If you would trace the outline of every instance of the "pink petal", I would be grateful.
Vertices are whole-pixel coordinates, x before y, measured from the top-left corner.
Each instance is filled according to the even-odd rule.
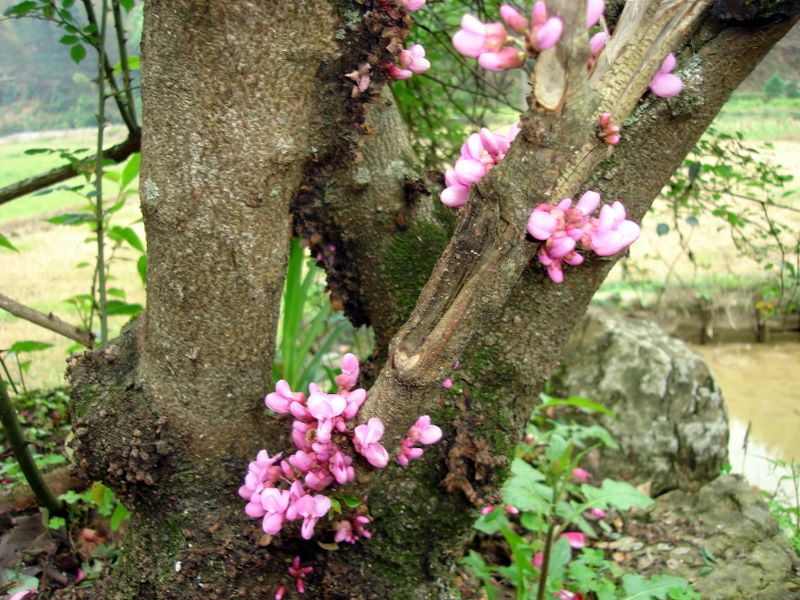
[[[586,216],[590,215],[597,207],[601,199],[601,197],[599,193],[593,190],[589,190],[583,194],[575,207],[582,212]]]
[[[484,35],[471,32],[461,29],[453,36],[452,41],[454,48],[461,54],[467,57],[476,58],[484,51]]]
[[[605,6],[604,0],[588,0],[587,5],[587,28],[591,28],[599,22],[603,14]]]
[[[561,535],[561,537],[567,539],[567,540],[572,548],[577,549],[583,548],[585,545],[585,537],[583,533],[579,532],[569,532]]]
[[[490,71],[496,72],[521,67],[525,61],[525,53],[515,47],[509,46],[495,52],[485,52],[481,54],[478,61],[480,66]]]
[[[554,260],[551,264],[547,266],[547,271],[549,276],[553,282],[559,284],[563,282],[563,272],[560,265],[560,261]]]
[[[563,32],[563,22],[560,18],[552,17],[536,32],[536,46],[542,51],[549,49],[557,44]]]
[[[541,0],[537,0],[532,8],[532,13],[531,20],[533,27],[544,25],[547,19],[547,11],[545,3]]]
[[[604,48],[607,42],[608,36],[604,31],[600,31],[592,36],[590,39],[589,44],[591,55],[596,58]]]
[[[457,161],[454,168],[457,180],[464,185],[470,185],[479,181],[485,176],[485,168],[483,163],[473,159],[464,159],[462,158]]]
[[[549,213],[539,210],[534,210],[530,216],[527,225],[527,230],[530,235],[539,240],[547,240],[555,231],[557,227],[557,220]]]
[[[550,256],[555,259],[558,259],[573,251],[576,245],[576,241],[568,236],[553,238],[547,242],[552,244],[548,249]]]
[[[459,208],[465,205],[469,196],[469,187],[461,184],[457,184],[447,187],[442,191],[441,198],[442,203],[452,208]]]
[[[285,519],[283,514],[277,513],[269,513],[264,518],[262,524],[262,528],[264,532],[270,535],[275,535],[280,532]]]
[[[501,18],[518,34],[522,34],[527,32],[529,24],[527,19],[523,16],[514,8],[508,4],[503,4],[499,10]]]
[[[668,73],[658,73],[652,80],[649,86],[652,93],[659,97],[671,97],[680,93],[683,86],[681,79],[675,75]]]
[[[659,73],[665,74],[671,72],[675,67],[677,63],[677,59],[674,53],[669,53],[662,63],[659,69]]]

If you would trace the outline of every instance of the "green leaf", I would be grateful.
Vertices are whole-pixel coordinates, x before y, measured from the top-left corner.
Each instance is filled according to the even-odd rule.
[[[134,316],[139,314],[143,309],[142,305],[115,300],[109,300],[106,304],[106,311],[109,316],[118,315],[127,315]]]
[[[504,511],[499,509],[496,509],[489,513],[478,518],[474,524],[474,528],[481,532],[489,535],[493,535],[502,529],[508,527],[509,523]]]
[[[551,488],[538,482],[545,480],[544,475],[539,471],[522,459],[516,457],[511,464],[511,475],[504,485],[502,491],[504,502],[511,505],[524,512],[534,511],[543,513],[548,511],[552,492]]]
[[[120,181],[120,188],[124,189],[139,175],[140,161],[140,155],[138,152],[131,155],[131,156],[126,163],[123,169]]]
[[[340,497],[341,501],[349,508],[355,508],[361,505],[361,501],[357,497],[350,495],[344,495]]]
[[[57,516],[49,519],[48,524],[48,528],[55,530],[60,529],[66,525],[66,520],[62,517]]]
[[[616,415],[610,409],[599,403],[584,397],[578,396],[572,396],[566,399],[555,398],[542,394],[543,403],[536,408],[539,410],[554,406],[566,406],[580,408],[590,412],[596,412],[613,418]]]
[[[48,148],[29,148],[24,150],[24,154],[29,155],[33,155],[51,153],[56,152],[52,149]]]
[[[111,515],[110,520],[110,527],[112,532],[116,532],[124,521],[128,519],[131,514],[123,504],[118,502],[115,507]]]
[[[113,287],[107,289],[107,295],[122,299],[124,300],[126,296],[124,290],[117,288],[113,288]]]
[[[128,13],[133,9],[135,2],[134,0],[119,0],[119,3],[125,10]]]
[[[623,576],[623,587],[626,594],[620,600],[666,600],[667,596],[671,590],[675,589],[683,591],[687,589],[689,584],[685,579],[679,577],[663,575],[655,576],[649,580],[637,574],[627,574]]]
[[[145,252],[145,248],[139,237],[133,229],[129,227],[114,226],[108,232],[111,239],[115,241],[125,241],[136,250],[143,253]]]
[[[606,479],[600,488],[584,484],[580,487],[586,499],[585,505],[601,508],[615,507],[621,510],[628,510],[632,508],[646,508],[653,504],[653,500],[628,483]]]
[[[143,285],[146,285],[147,281],[147,277],[148,259],[147,255],[143,255],[138,258],[137,264],[137,270]]]
[[[72,45],[78,42],[79,40],[78,36],[69,34],[61,37],[59,40],[60,43],[66,45]]]
[[[567,538],[560,538],[552,546],[549,560],[547,577],[549,579],[562,580],[565,569],[571,558],[572,552]]]
[[[136,55],[132,55],[134,56],[129,56],[128,61],[128,65],[130,70],[136,70],[140,69],[141,65],[140,57]]]
[[[9,241],[7,237],[2,234],[0,234],[0,247],[3,247],[8,249],[12,251],[19,252],[19,250]]]
[[[71,505],[75,505],[83,499],[82,495],[77,493],[72,490],[70,490],[58,496],[64,503]]]
[[[330,502],[331,502],[331,506],[329,512],[331,514],[340,514],[342,511],[341,505],[337,500],[331,497]]]
[[[73,61],[78,64],[85,58],[87,53],[86,48],[81,44],[79,43],[72,46],[70,50],[70,55]]]
[[[31,10],[35,9],[37,5],[33,0],[27,0],[15,5],[3,12],[4,16],[17,17],[21,17],[27,15]]]
[[[96,218],[94,214],[86,213],[65,213],[67,214],[58,215],[48,219],[46,221],[53,224],[72,225],[81,225],[87,223],[96,223]]]
[[[36,341],[18,341],[11,345],[9,352],[19,353],[26,352],[32,352],[44,350],[53,347],[53,344]]]

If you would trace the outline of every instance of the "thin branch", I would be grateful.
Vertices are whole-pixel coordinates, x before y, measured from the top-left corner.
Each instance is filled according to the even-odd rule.
[[[119,0],[114,0],[112,3],[115,29],[120,58],[122,73],[123,84],[131,120],[136,123],[136,117],[135,104],[132,89],[129,64],[126,43],[124,25]]]
[[[113,68],[103,47],[102,48],[102,39],[100,44],[91,44],[97,51],[99,55],[99,59],[104,67],[105,77],[113,91],[112,95],[114,98],[121,116],[131,134],[139,128],[134,116],[133,106],[128,106],[127,97],[124,98],[119,92],[119,88],[113,73]],[[101,27],[97,20],[93,5],[91,0],[83,0],[83,2],[89,23],[95,27],[99,36],[101,31]]]
[[[100,322],[100,344],[106,344],[108,340],[108,322],[106,288],[107,288],[106,275],[105,248],[105,216],[103,204],[103,146],[105,126],[105,80],[102,75],[108,66],[104,49],[107,31],[107,0],[102,0],[101,9],[101,22],[99,32],[98,50],[99,54],[97,88],[98,86],[97,139],[97,152],[95,163],[95,204],[97,254],[96,259],[98,270],[99,314]]]
[[[20,197],[43,189],[69,179],[82,173],[81,165],[85,165],[87,173],[96,161],[96,157],[90,157],[76,164],[70,163],[30,178],[22,180],[0,189],[0,205]],[[137,129],[123,142],[114,146],[103,152],[104,159],[111,159],[118,163],[124,161],[132,154],[140,150],[141,132]]]
[[[62,320],[51,313],[46,314],[19,303],[12,299],[0,293],[0,309],[4,309],[13,315],[33,323],[82,344],[88,348],[93,348],[94,337],[91,333],[80,329]]]
[[[0,378],[0,416],[6,436],[23,473],[27,481],[40,503],[52,513],[60,513],[63,509],[63,504],[52,492],[45,482],[39,469],[36,464],[29,446],[26,441],[14,407],[7,392],[4,381]]]

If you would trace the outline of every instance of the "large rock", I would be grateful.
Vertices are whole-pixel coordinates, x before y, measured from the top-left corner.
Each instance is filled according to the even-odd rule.
[[[703,600],[800,600],[800,561],[759,494],[744,480],[736,476],[724,476],[705,486],[697,494],[677,490],[661,496],[647,512],[628,517],[625,532],[630,535],[614,542],[625,570],[647,575],[658,573],[677,575],[688,579]]]
[[[616,413],[616,419],[602,418],[601,423],[611,431],[621,446],[621,451],[604,451],[601,459],[590,466],[595,476],[627,480],[635,484],[652,483],[651,492],[656,495],[672,489],[695,490],[718,475],[721,467],[727,460],[728,425],[723,400],[716,383],[703,360],[682,342],[667,335],[655,324],[639,319],[627,318],[592,307],[574,331],[565,351],[561,369],[552,379],[554,393],[559,396],[581,395],[601,403]]]

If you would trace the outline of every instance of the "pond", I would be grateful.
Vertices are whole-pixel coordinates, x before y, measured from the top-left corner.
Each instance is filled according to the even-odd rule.
[[[744,474],[750,482],[766,490],[775,490],[779,475],[767,459],[779,459],[787,462],[800,460],[800,342],[772,344],[756,344],[692,345],[693,349],[705,359],[718,382],[727,406],[730,423],[729,455],[733,472]]]

